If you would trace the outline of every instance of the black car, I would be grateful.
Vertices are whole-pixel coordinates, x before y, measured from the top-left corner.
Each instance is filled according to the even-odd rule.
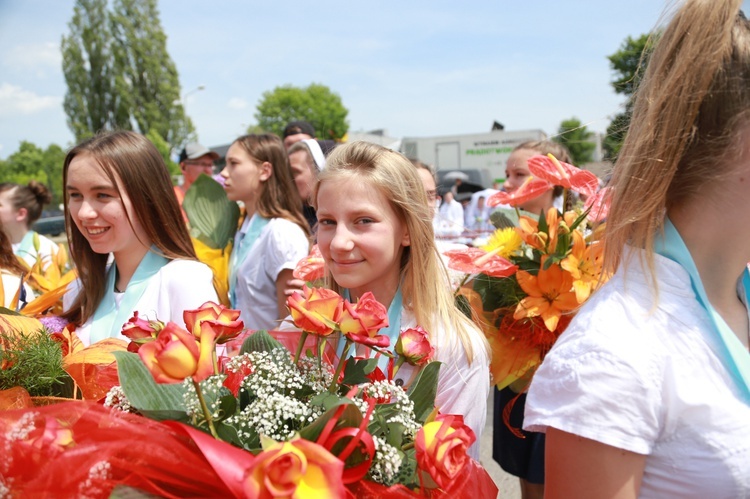
[[[61,215],[59,216],[52,216],[39,219],[32,227],[33,230],[42,235],[51,236],[55,237],[65,233],[65,217]]]

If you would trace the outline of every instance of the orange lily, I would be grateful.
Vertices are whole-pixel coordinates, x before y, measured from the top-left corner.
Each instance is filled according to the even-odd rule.
[[[550,332],[555,330],[562,314],[572,311],[579,306],[573,287],[573,276],[558,265],[551,265],[547,270],[543,269],[545,258],[543,258],[537,275],[535,276],[525,271],[519,270],[516,275],[518,283],[527,295],[518,305],[514,314],[514,319],[519,320],[523,318],[540,316]]]
[[[538,221],[526,216],[521,216],[519,220],[519,225],[517,228],[518,233],[525,242],[534,248],[548,253],[554,250],[557,244],[557,240],[558,230],[561,223],[561,219],[555,207],[549,209],[545,215],[548,231],[544,232],[540,231]]]
[[[584,302],[599,283],[601,274],[603,250],[603,244],[597,241],[587,246],[582,234],[578,231],[573,231],[573,247],[571,253],[562,261],[560,265],[564,270],[568,271],[574,280],[572,284],[575,291],[576,298],[579,304]]]
[[[566,189],[577,191],[587,196],[592,196],[597,190],[599,185],[597,176],[589,171],[580,169],[570,164],[559,161],[554,155],[549,154],[546,156],[538,155],[534,156],[528,160],[529,171],[534,176],[547,181],[555,185],[559,185]]]

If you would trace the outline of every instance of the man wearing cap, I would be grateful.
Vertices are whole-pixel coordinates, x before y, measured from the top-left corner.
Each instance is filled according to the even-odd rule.
[[[213,173],[214,161],[220,158],[219,154],[198,143],[188,143],[179,155],[179,163],[183,177],[183,184],[174,187],[174,192],[181,207],[185,194],[201,173],[211,176]],[[183,210],[183,216],[187,222],[187,217]]]
[[[326,161],[324,153],[318,141],[314,139],[306,139],[295,142],[288,150],[289,162],[291,171],[298,191],[303,203],[303,213],[312,231],[314,232],[317,221],[315,210],[311,204],[311,198],[313,191],[319,172],[325,168]]]
[[[312,125],[305,121],[291,121],[285,128],[283,132],[283,142],[284,146],[287,150],[295,143],[302,140],[315,138],[315,131]]]

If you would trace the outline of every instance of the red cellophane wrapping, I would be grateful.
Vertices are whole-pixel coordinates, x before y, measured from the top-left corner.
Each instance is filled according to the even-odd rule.
[[[38,408],[0,412],[0,484],[9,489],[12,497],[108,497],[115,486],[125,485],[164,497],[182,497],[237,496],[222,481],[193,440],[170,424],[165,424],[138,416],[114,411],[91,402],[75,401]],[[207,437],[221,447],[231,445]]]

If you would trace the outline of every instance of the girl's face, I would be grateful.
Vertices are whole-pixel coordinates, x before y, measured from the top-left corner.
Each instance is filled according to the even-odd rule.
[[[26,212],[14,208],[12,200],[13,195],[16,188],[13,188],[0,192],[0,223],[7,228],[12,228],[21,225],[26,225]]]
[[[519,188],[531,175],[528,166],[528,160],[532,157],[541,153],[530,149],[519,149],[512,152],[507,161],[506,168],[506,180],[504,184],[504,189],[508,192],[512,192]],[[542,210],[546,210],[552,206],[553,199],[552,188],[548,192],[518,207],[524,210],[537,214]]]
[[[117,260],[119,255],[130,256],[150,247],[151,243],[133,209],[132,203],[118,178],[119,193],[95,158],[89,154],[83,153],[74,157],[68,168],[66,191],[68,195],[68,207],[71,217],[77,228],[87,240],[94,252],[102,254],[113,253]]]
[[[318,202],[318,245],[325,261],[338,285],[350,290],[352,299],[358,298],[368,291],[374,292],[376,299],[389,303],[399,284],[401,257],[405,247],[410,245],[410,238],[405,224],[401,222],[385,196],[368,183],[352,178],[328,180],[319,186],[317,198]]]
[[[230,147],[226,156],[226,165],[220,175],[225,179],[224,188],[229,199],[233,201],[241,201],[248,205],[253,205],[260,196],[263,182],[270,178],[273,169],[269,162],[260,163],[254,159],[238,144],[234,143]]]

